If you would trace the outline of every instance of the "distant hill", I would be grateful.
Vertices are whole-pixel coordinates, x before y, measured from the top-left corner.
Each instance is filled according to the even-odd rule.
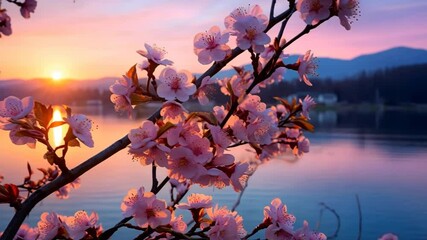
[[[10,95],[21,97],[32,95],[37,99],[45,102],[71,104],[69,103],[84,104],[89,100],[100,99],[104,102],[109,102],[110,93],[108,88],[120,77],[108,77],[95,80],[63,80],[57,83],[47,79],[19,80],[20,79],[0,80],[0,100]],[[350,60],[344,60],[328,58],[318,58],[319,67],[318,71],[320,79],[329,79],[332,81],[358,78],[363,73],[369,75],[377,71],[406,66],[411,66],[419,64],[427,64],[427,50],[402,47],[398,47],[377,53],[360,56]],[[232,76],[236,72],[233,70],[223,70],[215,76],[219,78]],[[298,77],[294,71],[287,71],[285,74],[285,79],[294,79]],[[298,57],[296,54],[284,60],[289,63],[295,62]],[[409,74],[400,77],[405,80],[410,78]],[[417,66],[418,72],[423,69]],[[251,67],[248,64],[246,68]]]
[[[398,47],[371,54],[363,55],[350,60],[346,60],[322,57],[317,57],[318,67],[317,73],[321,79],[329,78],[335,80],[340,80],[364,72],[368,73],[387,68],[427,63],[427,50],[404,47]],[[235,72],[233,69],[220,72],[215,76],[220,78],[232,76]],[[296,71],[288,71],[284,74],[286,79],[291,79],[298,78]],[[284,60],[287,63],[292,63],[297,61],[299,55],[292,55]],[[245,69],[252,69],[251,65],[245,65]]]

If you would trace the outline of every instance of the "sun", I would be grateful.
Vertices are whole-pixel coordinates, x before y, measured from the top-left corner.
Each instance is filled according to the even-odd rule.
[[[51,78],[55,81],[59,81],[61,80],[63,76],[61,71],[53,71],[51,74]]]

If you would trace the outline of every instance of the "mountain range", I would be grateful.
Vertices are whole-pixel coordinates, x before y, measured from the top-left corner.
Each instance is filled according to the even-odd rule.
[[[371,54],[362,55],[352,59],[347,60],[323,57],[318,57],[317,59],[318,67],[317,72],[319,76],[318,77],[322,79],[342,80],[354,76],[363,72],[370,73],[378,70],[418,64],[427,63],[427,50],[423,49],[418,49],[406,47],[398,47]],[[299,77],[295,71],[287,71],[285,74],[285,79],[294,79]],[[236,72],[232,70],[226,70],[221,72],[216,75],[218,77],[228,77]],[[292,55],[284,59],[285,63],[295,63],[300,55]],[[250,64],[245,65],[245,69],[252,69],[252,66]]]
[[[406,47],[398,47],[371,54],[364,55],[348,60],[320,57],[316,59],[319,66],[317,72],[320,78],[324,79],[341,80],[354,76],[363,72],[368,73],[373,72],[377,70],[417,64],[427,63],[427,50],[421,49],[417,49]],[[50,79],[44,79],[22,80],[16,79],[0,80],[0,98],[13,94],[17,95],[26,94],[30,94],[46,88],[48,81],[50,86],[55,86]],[[83,81],[79,80],[63,80],[56,86],[57,90],[65,90],[90,89],[95,90],[108,91],[108,87],[113,84],[119,77],[106,77],[101,79]],[[215,77],[220,78],[232,76],[236,72],[232,69],[220,71]],[[287,71],[285,74],[285,79],[294,79],[298,77],[295,71]],[[292,55],[284,61],[290,63],[297,61],[298,55]],[[251,68],[250,64],[245,66],[246,69]]]

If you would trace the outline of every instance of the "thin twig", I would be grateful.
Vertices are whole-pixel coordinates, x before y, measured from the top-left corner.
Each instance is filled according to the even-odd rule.
[[[356,199],[358,208],[359,219],[358,234],[358,238],[356,239],[360,240],[362,235],[362,213],[360,201],[357,193],[356,195]]]
[[[325,204],[326,203],[321,202],[320,205],[324,207],[321,209],[318,226],[319,228],[320,226],[321,219],[323,211],[324,208],[325,209],[329,211],[336,217],[337,221],[337,227],[333,235],[326,237],[329,239],[333,239],[338,237],[338,234],[340,230],[341,224],[341,222],[339,214],[332,208]]]

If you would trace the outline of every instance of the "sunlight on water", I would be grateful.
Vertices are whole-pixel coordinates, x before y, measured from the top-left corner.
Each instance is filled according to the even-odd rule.
[[[62,144],[63,140],[63,126],[60,126],[52,128],[53,132],[54,143],[55,147],[59,146]],[[58,121],[62,121],[63,120],[62,117],[61,112],[59,109],[55,109],[53,115],[52,122]]]

